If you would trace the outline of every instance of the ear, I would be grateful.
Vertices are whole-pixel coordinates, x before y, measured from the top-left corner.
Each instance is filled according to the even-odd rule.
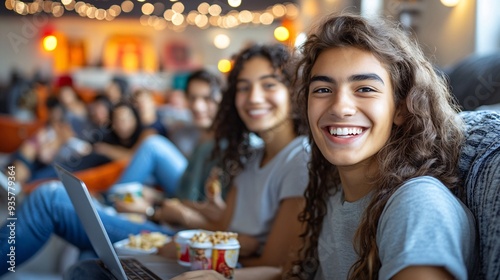
[[[393,121],[394,125],[399,126],[403,124],[405,120],[405,116],[407,115],[408,111],[406,105],[406,100],[402,100],[397,106],[395,112]]]

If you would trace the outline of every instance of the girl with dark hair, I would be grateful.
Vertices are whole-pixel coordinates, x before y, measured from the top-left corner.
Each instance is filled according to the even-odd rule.
[[[368,20],[358,16],[343,15],[328,17],[310,33],[303,47],[303,57],[299,63],[302,78],[299,87],[298,102],[302,107],[303,117],[308,120],[312,151],[309,175],[310,181],[305,194],[307,206],[299,218],[306,224],[306,231],[302,234],[304,247],[290,274],[303,279],[346,279],[473,279],[476,242],[475,223],[472,214],[448,189],[460,187],[457,166],[460,149],[463,141],[463,132],[451,94],[443,78],[437,74],[416,43],[400,29],[382,21]]]
[[[306,128],[303,119],[299,118],[291,101],[293,92],[291,82],[293,71],[288,67],[291,60],[290,52],[282,45],[254,45],[240,52],[234,59],[234,67],[228,77],[228,86],[222,98],[214,124],[216,142],[228,142],[223,149],[219,144],[215,146],[214,155],[222,155],[222,167],[230,187],[226,200],[227,206],[219,220],[195,226],[212,230],[227,230],[237,232],[241,246],[239,262],[245,267],[266,266],[273,272],[283,265],[294,247],[298,245],[301,226],[297,218],[299,213],[303,208],[303,193],[308,182],[307,165],[309,158],[308,145],[305,137],[301,136]],[[262,139],[263,145],[255,149],[251,140],[251,133],[255,133]],[[182,276],[187,278],[208,272],[196,271]],[[260,270],[257,274],[252,274],[249,278],[260,279]]]

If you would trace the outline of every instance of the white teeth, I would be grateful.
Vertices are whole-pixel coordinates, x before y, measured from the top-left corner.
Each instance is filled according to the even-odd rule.
[[[253,116],[258,115],[262,115],[268,112],[268,110],[266,109],[254,109],[256,110],[252,110],[248,111],[249,115]]]
[[[357,135],[361,134],[363,130],[360,128],[346,128],[348,127],[340,128],[336,128],[330,127],[329,129],[329,133],[332,135],[340,136]]]

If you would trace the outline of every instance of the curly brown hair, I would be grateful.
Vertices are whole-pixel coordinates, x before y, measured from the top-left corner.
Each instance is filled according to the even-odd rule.
[[[318,57],[323,51],[333,48],[353,47],[370,52],[383,64],[390,75],[394,91],[395,106],[403,106],[404,121],[402,125],[393,127],[390,137],[385,145],[376,155],[379,169],[374,180],[373,196],[362,217],[354,239],[354,247],[359,257],[350,270],[348,279],[377,279],[381,265],[376,242],[376,235],[379,218],[389,198],[405,181],[418,176],[428,175],[437,178],[449,188],[456,187],[459,183],[457,167],[460,148],[463,141],[463,134],[461,122],[457,117],[458,108],[442,76],[438,75],[417,44],[398,26],[382,19],[368,19],[355,15],[345,14],[341,15],[330,15],[312,30],[302,48],[302,56],[296,70],[298,91],[296,103],[300,104],[302,117],[307,120],[307,109],[311,71]],[[318,242],[323,220],[327,212],[327,202],[330,196],[339,190],[340,178],[336,167],[328,162],[312,139],[311,130],[309,136],[311,144],[311,160],[309,168],[309,184],[305,193],[306,206],[299,219],[306,224],[306,229],[301,236],[305,244],[302,249],[300,259],[287,275],[294,278],[306,279],[313,276],[318,266]]]
[[[215,132],[215,139],[217,144],[213,152],[214,157],[222,155],[223,167],[225,171],[229,173],[229,183],[243,168],[244,163],[251,155],[252,150],[250,144],[250,132],[238,114],[235,104],[238,77],[245,63],[252,58],[257,57],[262,57],[268,60],[274,69],[279,74],[280,82],[287,86],[290,94],[293,97],[292,83],[294,75],[292,57],[290,50],[285,46],[281,44],[263,45],[257,44],[249,47],[236,54],[233,60],[233,67],[227,78],[227,86],[220,103],[219,108],[213,123],[213,128]],[[292,104],[290,116],[293,120],[294,131],[296,135],[302,135],[306,133],[307,127],[304,119],[299,117],[297,105]]]

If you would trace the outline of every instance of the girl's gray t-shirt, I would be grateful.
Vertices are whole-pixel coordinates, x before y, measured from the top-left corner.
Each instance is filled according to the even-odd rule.
[[[235,186],[237,190],[236,199],[236,205],[229,228],[230,231],[247,234],[256,238],[263,244],[266,240],[282,200],[291,197],[303,197],[306,188],[308,184],[308,171],[307,166],[309,159],[309,145],[305,136],[301,136],[294,139],[269,162],[264,166],[260,168],[260,164],[263,154],[263,149],[258,149],[245,165],[245,169],[235,178]],[[295,218],[299,217],[290,217],[290,219]]]
[[[379,279],[389,279],[403,269],[410,266],[438,266],[443,267],[457,279],[473,279],[475,271],[477,256],[477,246],[475,222],[472,214],[466,206],[460,201],[437,179],[427,176],[422,176],[407,181],[394,193],[388,201],[381,215],[378,225],[376,237],[380,260],[382,265],[379,274]],[[370,195],[352,203],[344,201],[341,190],[329,199],[328,206],[328,213],[323,222],[323,226],[318,245],[319,265],[315,279],[340,279],[345,280],[351,267],[358,258],[353,246],[353,239],[364,210],[369,202]]]

